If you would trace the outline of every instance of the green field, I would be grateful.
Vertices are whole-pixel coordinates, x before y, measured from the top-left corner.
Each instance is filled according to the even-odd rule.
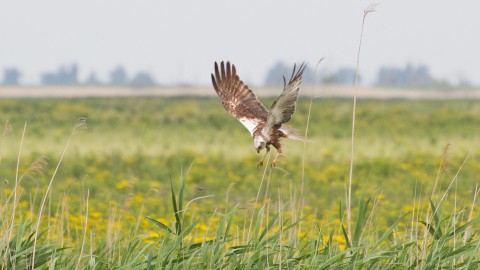
[[[0,99],[1,123],[8,123],[0,143],[2,190],[1,248],[2,270],[12,261],[28,263],[35,244],[37,265],[45,268],[124,269],[167,268],[221,268],[232,269],[352,267],[391,268],[472,267],[480,261],[479,241],[472,228],[478,227],[476,209],[470,214],[480,167],[478,140],[480,133],[480,102],[471,100],[425,101],[395,100],[362,100],[358,101],[353,176],[353,211],[352,238],[346,240],[345,195],[349,174],[351,142],[352,100],[318,99],[313,101],[308,132],[310,143],[284,140],[284,155],[275,168],[256,168],[259,158],[247,129],[226,113],[217,99],[184,98],[120,98],[114,99],[89,98],[85,99]],[[291,125],[304,132],[307,125],[309,100],[300,100]],[[34,245],[27,236],[35,231],[37,223],[44,233]],[[78,128],[65,148],[78,117],[87,118],[86,125]],[[39,216],[40,206],[45,195],[45,208]],[[65,156],[59,165],[62,151],[66,148]],[[176,203],[172,203],[172,182]],[[433,211],[431,203],[440,209]],[[51,180],[51,190],[46,193]]]

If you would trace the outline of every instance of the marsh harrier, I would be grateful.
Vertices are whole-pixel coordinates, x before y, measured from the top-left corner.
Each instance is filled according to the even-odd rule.
[[[215,61],[215,74],[211,74],[213,86],[227,112],[228,112],[243,124],[249,131],[253,138],[255,150],[259,153],[262,149],[266,148],[266,153],[258,164],[259,167],[263,165],[264,160],[272,145],[277,149],[277,153],[271,165],[275,166],[278,158],[282,153],[280,138],[288,138],[298,140],[303,140],[303,137],[297,135],[296,130],[284,124],[289,121],[295,111],[299,88],[306,65],[302,64],[297,70],[295,64],[291,76],[287,84],[284,76],[284,87],[282,92],[278,98],[274,101],[269,112],[266,108],[257,98],[250,88],[240,79],[233,64],[221,62],[219,67]]]

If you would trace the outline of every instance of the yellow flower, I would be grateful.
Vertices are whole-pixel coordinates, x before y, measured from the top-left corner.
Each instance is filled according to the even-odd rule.
[[[114,186],[118,189],[124,189],[128,187],[129,185],[129,184],[128,180],[123,180],[119,182]]]
[[[19,204],[21,208],[25,208],[29,206],[29,201],[23,200],[19,202]]]
[[[103,216],[101,215],[103,214],[97,211],[93,212],[91,212],[90,215],[91,217],[96,218]]]

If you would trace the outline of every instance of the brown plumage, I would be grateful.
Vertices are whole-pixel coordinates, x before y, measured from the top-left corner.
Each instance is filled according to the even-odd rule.
[[[290,120],[295,110],[301,81],[306,65],[302,64],[297,71],[295,64],[288,85],[284,79],[284,88],[281,94],[273,103],[269,112],[265,107],[257,98],[253,92],[237,75],[235,66],[227,62],[225,67],[223,60],[220,64],[220,71],[218,65],[215,61],[215,74],[211,74],[213,87],[220,98],[224,107],[229,113],[240,121],[249,131],[253,137],[255,149],[258,153],[264,148],[269,152],[271,144],[277,149],[277,154],[271,165],[274,166],[278,158],[282,153],[280,141],[281,137],[299,140],[304,139],[296,134],[296,130],[283,124]],[[262,166],[265,155],[257,166]]]

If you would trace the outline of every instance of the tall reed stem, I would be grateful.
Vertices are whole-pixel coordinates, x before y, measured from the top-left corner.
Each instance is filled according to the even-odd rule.
[[[358,47],[356,63],[355,89],[353,104],[352,129],[351,144],[351,152],[350,167],[348,188],[347,197],[347,203],[346,207],[347,213],[347,230],[348,238],[351,239],[351,193],[353,173],[354,155],[354,149],[355,127],[356,109],[356,105],[358,89],[359,68],[361,47],[363,36],[364,26],[366,17],[369,13],[374,12],[377,4],[370,4],[364,11],[364,15],[362,20],[362,24],[359,43]]]
[[[41,221],[44,207],[52,186],[54,180],[58,171],[63,160],[69,145],[72,139],[76,132],[80,130],[86,126],[86,118],[78,118],[75,125],[63,150],[59,160],[50,180],[46,191],[41,202],[37,217],[37,222],[35,227],[34,242],[32,256],[32,265],[31,269],[33,270],[35,265],[35,256],[37,241],[38,233],[40,226]]]

